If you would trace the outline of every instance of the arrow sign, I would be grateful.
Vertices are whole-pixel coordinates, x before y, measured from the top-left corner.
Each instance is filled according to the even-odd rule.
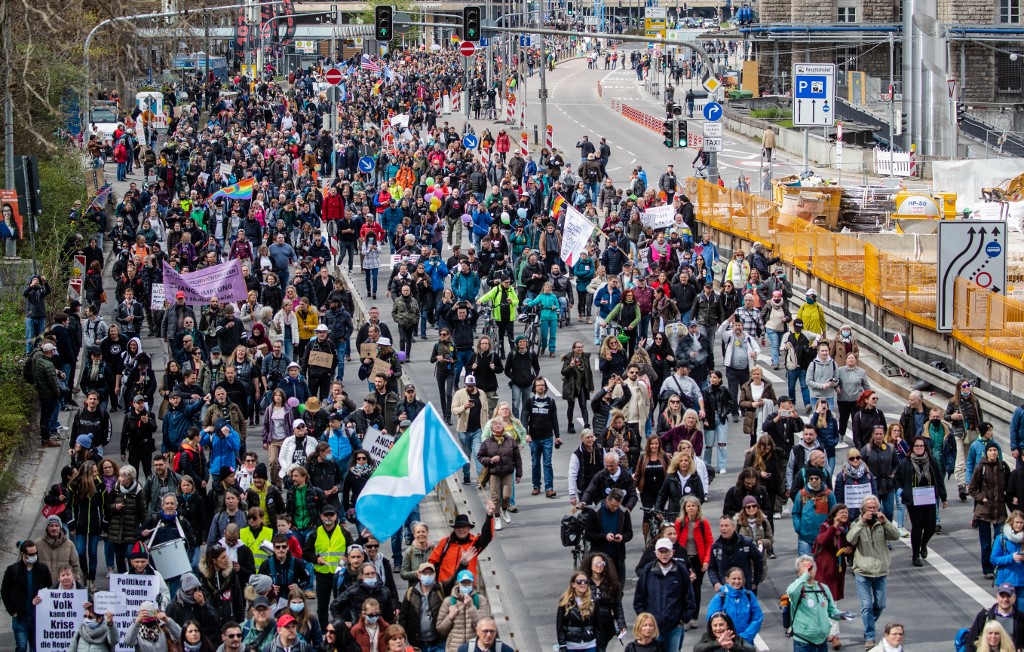
[[[722,118],[723,113],[723,109],[721,104],[712,101],[705,104],[703,108],[703,115],[705,119],[710,122],[716,122]]]
[[[462,142],[463,146],[470,150],[474,149],[478,146],[479,142],[478,138],[474,135],[468,134],[463,137]]]
[[[360,172],[365,173],[371,173],[375,168],[375,162],[373,158],[368,156],[364,156],[359,159],[358,164],[358,168]]]

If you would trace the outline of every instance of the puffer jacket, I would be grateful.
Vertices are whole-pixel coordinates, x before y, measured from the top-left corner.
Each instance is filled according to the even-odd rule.
[[[136,480],[131,487],[125,490],[118,484],[107,498],[108,539],[111,543],[122,544],[134,542],[139,528],[146,515],[146,505],[144,493],[141,485]]]
[[[504,477],[514,472],[517,479],[522,477],[523,473],[522,459],[519,447],[513,437],[503,436],[501,444],[492,436],[482,441],[478,454],[478,460],[485,467],[489,469],[491,475],[498,477]],[[494,456],[501,457],[498,462],[491,461]]]
[[[468,608],[452,609],[455,604],[461,600],[460,588],[456,586],[449,597],[444,600],[437,618],[437,631],[446,638],[445,652],[456,652],[461,645],[475,638],[475,627],[480,618],[491,617],[491,613],[487,597],[475,590],[471,595],[472,599]]]
[[[763,620],[763,612],[760,606],[756,595],[745,589],[736,589],[724,583],[711,599],[707,609],[707,618],[721,611],[726,612],[733,620],[736,633],[747,642],[753,642],[761,627]]]
[[[83,582],[84,578],[76,548],[74,542],[70,540],[63,529],[57,538],[51,537],[47,534],[37,540],[37,553],[40,563],[45,564],[52,574],[57,574],[58,570],[62,564],[68,564],[72,569],[76,581]]]

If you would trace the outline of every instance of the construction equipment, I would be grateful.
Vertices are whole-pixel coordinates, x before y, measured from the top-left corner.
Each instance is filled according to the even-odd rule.
[[[981,192],[985,201],[1021,201],[1024,197],[1024,173],[1013,178],[1003,181],[999,186],[983,188]]]

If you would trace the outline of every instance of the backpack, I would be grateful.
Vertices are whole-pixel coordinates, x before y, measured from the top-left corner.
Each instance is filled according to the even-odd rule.
[[[194,455],[191,451],[182,450],[174,455],[172,466],[172,470],[177,473],[181,473],[181,465],[182,455],[187,453],[189,462],[193,461]]]
[[[586,176],[588,182],[594,182],[598,180],[599,174],[599,170],[595,169],[591,166],[588,166],[586,170]]]
[[[586,510],[573,514],[568,514],[563,517],[560,524],[560,536],[563,547],[574,547],[582,540],[583,534],[586,528],[584,517]]]
[[[22,360],[22,370],[23,380],[28,384],[34,384],[34,366],[36,351],[33,351]]]
[[[968,640],[969,628],[960,628],[957,632],[953,642],[955,652],[966,652],[968,649]]]
[[[647,187],[643,180],[638,176],[633,182],[632,193],[638,197],[642,197],[646,191]]]

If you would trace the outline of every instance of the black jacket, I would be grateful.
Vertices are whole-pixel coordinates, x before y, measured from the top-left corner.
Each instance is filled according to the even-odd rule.
[[[967,652],[974,652],[977,648],[977,643],[984,627],[989,621],[997,619],[995,615],[996,609],[996,604],[990,608],[980,610],[971,626],[967,635]],[[1012,636],[1014,649],[1019,650],[1024,649],[1024,613],[1014,608],[1013,618],[1014,622],[1013,632]]]
[[[133,407],[126,412],[123,425],[120,449],[121,455],[125,455],[130,449],[134,455],[147,460],[156,449],[154,435],[156,431],[158,421],[156,417],[151,411],[145,410],[139,415]],[[141,421],[144,416],[148,417],[148,423]]]
[[[618,480],[613,480],[607,470],[602,468],[593,478],[582,494],[581,499],[585,504],[597,504],[603,501],[611,490],[615,488],[621,489],[626,492],[622,506],[627,510],[631,511],[635,506],[638,500],[634,479],[625,467],[620,467]]]
[[[686,496],[695,496],[702,504],[706,497],[706,492],[700,477],[694,468],[684,485],[677,472],[668,475],[659,492],[655,502],[655,509],[662,512],[674,520],[680,513],[682,499]]]
[[[542,439],[551,437],[560,438],[558,419],[558,406],[553,396],[547,394],[542,398],[533,395],[525,401],[523,407],[523,420],[524,426],[529,436],[534,439]],[[535,415],[535,406],[538,411]]]
[[[708,577],[712,585],[724,583],[728,570],[734,566],[740,568],[744,572],[746,590],[753,590],[753,586],[761,583],[765,573],[764,557],[762,553],[751,539],[734,532],[733,537],[727,542],[720,537],[712,544],[711,557],[708,570]]]
[[[699,609],[699,605],[695,603],[693,588],[689,579],[690,573],[686,560],[682,558],[673,558],[674,565],[667,574],[663,573],[656,559],[640,571],[633,602],[634,609],[637,613],[648,612],[654,616],[660,630],[667,632],[678,626],[683,625],[695,617]]]
[[[12,617],[16,615],[24,616],[29,609],[34,609],[31,604],[31,600],[37,595],[40,590],[49,589],[53,584],[50,572],[45,564],[38,563],[33,566],[31,587],[28,581],[28,573],[25,565],[20,559],[7,568],[3,577],[0,593],[5,608]]]
[[[504,374],[509,378],[511,383],[519,387],[530,387],[534,379],[538,377],[540,373],[539,361],[536,352],[530,351],[524,354],[514,350],[508,354],[504,367]]]

